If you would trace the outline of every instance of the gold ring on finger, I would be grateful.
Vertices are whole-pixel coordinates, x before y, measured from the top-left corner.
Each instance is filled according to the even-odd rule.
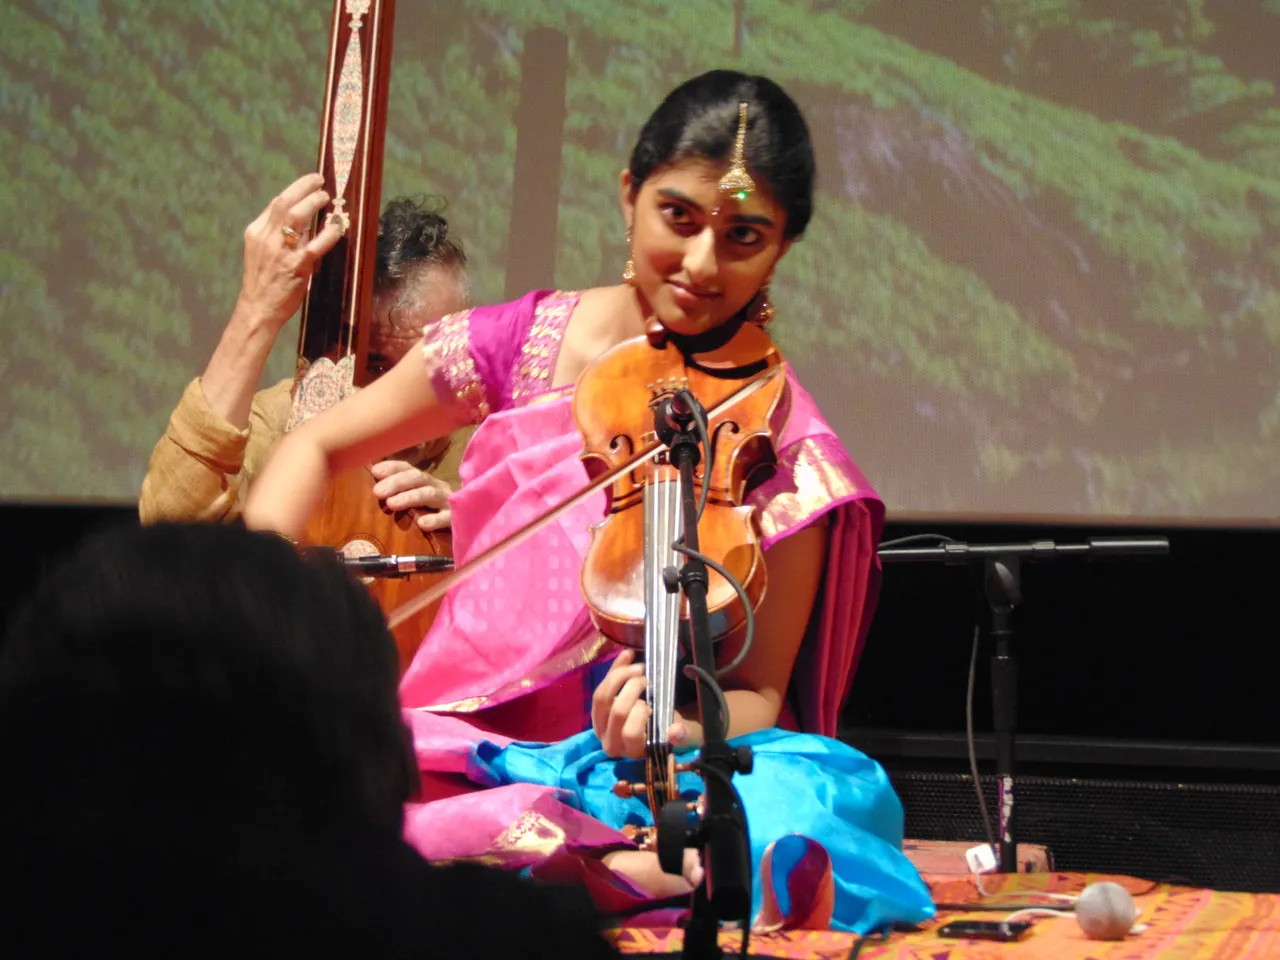
[[[302,238],[300,233],[288,226],[282,226],[281,229],[283,236],[285,246],[291,249],[298,246]]]

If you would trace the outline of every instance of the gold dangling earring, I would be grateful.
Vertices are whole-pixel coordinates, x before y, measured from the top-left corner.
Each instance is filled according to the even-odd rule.
[[[759,304],[751,321],[763,328],[774,320],[775,313],[774,308],[769,298],[771,277],[765,282],[758,294]]]
[[[622,275],[623,282],[634,286],[635,276],[636,278],[633,256],[629,256],[624,268]],[[629,226],[626,231],[626,241],[630,251],[632,241],[632,231]]]

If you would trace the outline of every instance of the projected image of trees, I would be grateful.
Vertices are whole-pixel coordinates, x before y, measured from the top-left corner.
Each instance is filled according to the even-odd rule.
[[[477,300],[503,298],[523,35],[541,25],[565,32],[570,53],[555,274],[546,284],[568,288],[615,281],[625,257],[615,184],[641,122],[674,83],[710,67],[731,66],[772,76],[803,103],[819,153],[820,193],[814,225],[778,270],[776,335],[785,353],[893,510],[931,513],[1133,515],[1273,518],[1280,510],[1280,66],[1269,39],[1280,34],[1280,5],[1273,0],[957,0],[945,4],[866,0],[639,3],[445,1],[399,5],[383,195],[439,192],[470,254]],[[0,195],[10,239],[0,248],[1,496],[133,498],[154,441],[186,381],[200,371],[236,296],[241,230],[274,192],[314,163],[330,7],[329,1],[176,5],[16,1],[0,7]],[[286,333],[271,375],[289,370],[293,343]]]

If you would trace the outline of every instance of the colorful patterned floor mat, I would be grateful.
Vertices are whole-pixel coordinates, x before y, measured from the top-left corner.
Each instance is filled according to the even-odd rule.
[[[1022,940],[1009,944],[942,939],[935,932],[943,923],[956,918],[999,919],[1004,913],[947,911],[917,931],[895,933],[886,940],[872,937],[861,943],[854,935],[816,931],[799,931],[751,937],[752,955],[811,960],[990,960],[1008,957],[1048,960],[1280,960],[1280,895],[1223,892],[1159,884],[1127,877],[1045,872],[983,878],[985,896],[978,891],[971,877],[925,874],[937,903],[999,903],[1006,902],[1056,904],[1044,894],[1077,894],[1092,881],[1113,880],[1134,894],[1145,930],[1117,942],[1090,941],[1071,916],[1037,918],[1033,930]],[[626,928],[612,934],[622,954],[680,953],[682,939],[681,930]],[[720,942],[727,955],[741,944],[737,933],[723,933]]]

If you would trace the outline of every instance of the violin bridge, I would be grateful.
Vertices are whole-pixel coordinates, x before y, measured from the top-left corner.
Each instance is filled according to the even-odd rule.
[[[646,385],[651,395],[651,405],[656,405],[656,403],[679,392],[680,390],[689,388],[689,382],[687,377],[673,377],[671,378],[658,378],[655,382]]]

